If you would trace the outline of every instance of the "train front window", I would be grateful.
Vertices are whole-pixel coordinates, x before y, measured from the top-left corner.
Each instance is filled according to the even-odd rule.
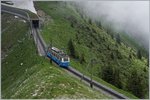
[[[68,61],[68,57],[64,57],[64,61]]]

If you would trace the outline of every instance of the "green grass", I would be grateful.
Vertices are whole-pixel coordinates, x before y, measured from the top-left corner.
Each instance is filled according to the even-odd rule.
[[[43,60],[43,63],[36,65],[32,66],[29,70],[29,72],[27,71],[26,73],[28,76],[20,85],[17,90],[11,97],[12,98],[49,98],[108,98],[108,97],[102,94],[100,94],[97,92],[95,92],[89,88],[85,87],[86,86],[82,84],[78,84],[81,82],[75,79],[70,77],[63,69],[60,69],[56,67],[50,65],[49,62],[45,62],[45,59],[40,59]],[[32,74],[27,74],[30,73],[35,70],[37,70]]]
[[[17,43],[18,42],[19,42],[23,41],[24,37],[24,34],[19,34],[23,32],[27,35],[28,35],[28,31],[25,31],[29,29],[27,24],[23,22],[23,20],[19,18],[20,19],[15,19],[14,16],[8,16],[8,14],[4,14],[6,13],[2,14],[2,38],[3,36],[2,41],[2,50],[7,51],[7,47],[8,48],[14,47],[12,46]],[[19,21],[18,22],[17,24],[16,21],[18,20],[21,20]],[[18,27],[20,28],[18,31],[17,27]],[[12,20],[10,22],[10,19],[14,19]],[[20,37],[20,40],[17,38]],[[14,27],[15,25],[16,27]],[[15,37],[14,35],[15,33]]]
[[[1,49],[4,51],[6,49],[9,51],[5,53],[9,56],[6,56],[2,61],[2,77],[1,81],[2,87],[2,98],[5,99],[36,99],[34,98],[42,99],[61,98],[65,99],[68,98],[72,99],[72,98],[76,99],[87,98],[96,99],[112,98],[108,96],[103,94],[98,91],[93,90],[75,78],[71,76],[63,69],[50,64],[48,59],[43,57],[39,57],[37,53],[36,47],[33,41],[33,39],[28,37],[27,32],[28,34],[28,29],[25,24],[21,22],[12,18],[14,17],[6,14],[6,16],[11,18],[6,19],[2,15],[2,20],[5,25],[10,26],[8,30],[3,33],[2,38],[2,46],[13,44],[14,45],[10,48]],[[8,39],[12,42],[7,42],[7,37],[10,33],[11,37]],[[11,24],[5,24],[9,19],[10,23]],[[12,21],[15,26],[11,26]],[[19,28],[20,30],[18,31],[15,29]],[[20,40],[19,42],[16,40]]]
[[[76,10],[72,5],[62,2],[36,2],[36,6],[37,8],[42,10],[51,18],[49,24],[45,25],[42,29],[42,35],[47,44],[53,43],[53,46],[57,47],[64,50],[69,54],[68,43],[69,40],[72,39],[74,47],[75,47],[75,54],[79,57],[75,59],[71,57],[71,66],[74,67],[80,71],[85,73],[89,76],[91,72],[85,72],[85,66],[87,66],[91,58],[96,58],[99,62],[99,64],[94,66],[94,79],[108,86],[121,93],[122,93],[130,98],[137,98],[137,97],[130,93],[126,87],[127,87],[127,80],[135,66],[136,66],[138,70],[142,71],[137,73],[142,73],[143,76],[145,76],[143,81],[147,80],[146,81],[146,85],[144,82],[145,87],[148,83],[147,78],[148,80],[148,68],[146,58],[143,57],[141,60],[137,58],[134,48],[126,46],[124,43],[119,44],[113,39],[111,37],[105,30],[98,27],[97,26],[94,22],[90,24],[87,17],[83,18],[82,18],[80,13],[76,11]],[[120,69],[120,77],[122,85],[122,89],[120,89],[102,80],[101,72],[102,70],[100,69],[104,66],[111,66]],[[84,54],[85,60],[86,61],[84,64],[80,64],[79,62],[82,54]],[[114,54],[114,59],[110,58],[112,53]],[[132,58],[128,58],[131,54]],[[142,70],[146,70],[145,72]],[[89,69],[90,71],[90,66]]]

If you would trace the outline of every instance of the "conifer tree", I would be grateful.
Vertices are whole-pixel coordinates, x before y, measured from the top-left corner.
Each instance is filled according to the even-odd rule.
[[[70,39],[68,43],[68,48],[70,52],[70,55],[75,58],[75,48],[73,44],[72,39]]]
[[[81,64],[85,63],[85,58],[83,53],[82,53],[80,58],[80,62]]]
[[[116,39],[117,43],[121,44],[121,41],[120,36],[121,35],[117,34]]]
[[[138,74],[136,69],[133,69],[131,74],[129,78],[128,79],[128,83],[127,87],[129,91],[130,91],[135,95],[140,98],[143,98],[145,94],[145,88],[146,88],[144,83],[143,85],[145,78],[144,80],[142,76]]]
[[[138,59],[142,59],[142,55],[140,49],[139,51],[138,49],[137,54]]]

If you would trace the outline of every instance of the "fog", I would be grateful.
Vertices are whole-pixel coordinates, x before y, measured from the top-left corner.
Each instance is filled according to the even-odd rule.
[[[115,27],[115,29],[123,30],[124,31],[137,40],[139,44],[143,44],[146,49],[148,50],[149,46],[149,1],[77,1],[76,3],[79,7],[83,9],[85,14],[90,17],[94,20],[101,20],[99,19],[103,18],[103,20],[109,23],[113,23],[113,27]],[[34,13],[36,13],[36,11],[34,7],[33,0],[12,0],[14,4],[14,6],[24,9],[27,9],[33,12]]]
[[[80,1],[76,2],[79,7],[83,9],[85,14],[95,20],[100,20],[103,16],[103,20],[107,21],[109,23],[113,23],[113,25],[116,29],[120,29],[124,31],[137,40],[140,45],[142,43],[147,50],[149,46],[149,1],[86,1],[78,2]]]
[[[18,8],[25,9],[29,10],[34,13],[37,13],[34,7],[33,0],[10,0],[15,4],[13,6]]]

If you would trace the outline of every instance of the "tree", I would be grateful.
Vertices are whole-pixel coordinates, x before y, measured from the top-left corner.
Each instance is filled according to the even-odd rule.
[[[76,33],[76,39],[79,45],[80,43],[81,45],[80,39],[78,34],[79,34],[81,33]]]
[[[149,56],[147,59],[147,65],[149,68]]]
[[[103,66],[101,70],[102,79],[103,79],[108,82],[118,87],[118,88],[122,88],[122,82],[120,81],[122,81],[120,77],[120,71],[119,67],[110,65],[106,66]]]
[[[75,58],[75,49],[74,45],[72,41],[72,39],[70,39],[68,43],[68,48],[70,52],[70,55]]]
[[[103,66],[102,69],[102,79],[103,79],[108,82],[111,83],[113,83],[113,68],[109,66]]]
[[[128,60],[130,60],[130,62],[133,58],[132,54],[130,52]]]
[[[74,27],[74,23],[72,21],[71,26],[73,29]]]
[[[111,58],[114,59],[115,57],[114,53],[112,51],[111,53]]]
[[[121,89],[122,87],[122,82],[120,81],[122,81],[120,77],[120,68],[118,67],[119,65],[118,66],[114,66],[114,71],[113,76],[114,80],[113,78],[114,82],[113,84],[119,88]]]
[[[96,21],[97,26],[100,28],[102,28],[102,26],[101,21]]]
[[[119,50],[116,50],[116,54],[118,59],[122,59],[123,58]]]
[[[142,59],[142,55],[140,49],[139,51],[138,49],[137,54],[138,59]]]
[[[114,39],[114,37],[113,32],[111,35],[110,33],[111,38]]]
[[[145,94],[145,89],[149,87],[146,87],[146,86],[144,82],[145,80],[143,76],[138,74],[137,70],[135,69],[133,69],[131,73],[131,74],[128,79],[128,83],[127,87],[129,91],[130,91],[135,95],[140,98],[143,98]]]
[[[116,40],[118,44],[122,44],[121,43],[120,35],[118,33],[116,36]]]
[[[129,58],[132,59],[132,55],[130,54],[129,53]]]
[[[110,50],[110,46],[108,44],[107,49]]]
[[[89,17],[89,24],[92,24],[92,21]]]
[[[102,25],[100,21],[99,20],[98,25],[101,29],[102,27]]]
[[[80,62],[81,64],[85,63],[85,58],[83,53],[82,53],[80,58]]]

